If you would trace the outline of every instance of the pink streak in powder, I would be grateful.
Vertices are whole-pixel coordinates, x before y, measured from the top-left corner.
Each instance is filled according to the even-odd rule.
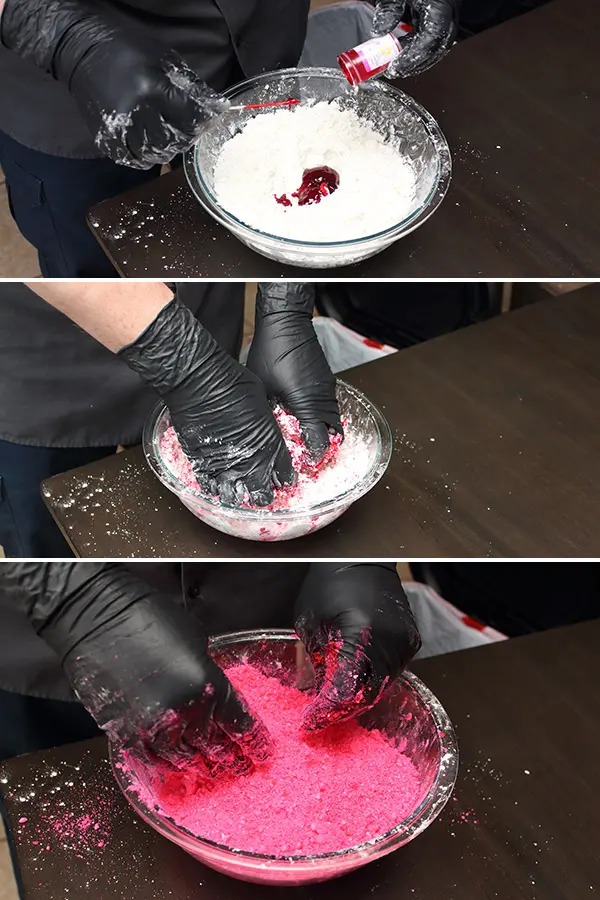
[[[249,665],[237,665],[227,670],[228,677],[268,727],[275,748],[271,759],[247,775],[235,778],[228,776],[207,784],[191,761],[187,769],[175,771],[160,761],[149,774],[138,759],[129,755],[125,757],[133,779],[131,788],[145,805],[160,812],[191,833],[240,850],[278,856],[321,854],[353,846],[377,837],[397,825],[417,808],[426,793],[414,764],[379,731],[367,731],[354,720],[329,728],[320,734],[305,736],[300,726],[310,696],[263,674]]]

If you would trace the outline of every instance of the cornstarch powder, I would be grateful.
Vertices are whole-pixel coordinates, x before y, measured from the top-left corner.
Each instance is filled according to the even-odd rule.
[[[250,227],[276,236],[310,242],[334,242],[366,237],[396,225],[412,212],[416,204],[415,194],[416,178],[410,161],[354,111],[340,108],[336,103],[319,102],[314,105],[303,105],[256,116],[224,145],[215,167],[214,180],[215,192],[220,205]],[[323,194],[314,202],[302,204],[295,197],[306,171],[326,166],[339,175],[339,184],[333,192]],[[282,196],[290,199],[290,203],[278,201]]]

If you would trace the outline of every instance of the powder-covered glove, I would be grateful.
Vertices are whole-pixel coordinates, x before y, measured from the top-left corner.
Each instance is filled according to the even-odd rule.
[[[457,32],[460,0],[376,0],[372,33],[377,36],[386,34],[394,30],[403,18],[406,8],[410,11],[413,29],[407,36],[401,38],[402,53],[391,64],[385,72],[386,77],[391,78],[413,76],[421,73],[438,63],[452,47]]]
[[[100,150],[116,162],[143,169],[169,161],[192,145],[200,125],[204,120],[227,106],[227,102],[204,83],[176,52],[165,47],[139,29],[131,32],[118,21],[111,21],[109,5],[92,0],[6,0],[0,21],[0,37],[3,45],[52,75],[68,87]]]
[[[58,655],[76,695],[112,740],[145,755],[156,754],[177,767],[194,756],[194,764],[209,777],[224,771],[241,772],[270,756],[270,741],[265,726],[250,714],[242,698],[236,694],[227,677],[207,653],[207,639],[198,620],[170,599],[146,585],[122,564],[92,563],[8,563],[0,568],[0,588],[25,614],[37,632]]]
[[[280,403],[290,413],[298,418],[305,443],[315,462],[320,462],[329,447],[329,435],[336,432],[343,433],[335,389],[336,381],[318,341],[312,322],[316,291],[311,283],[259,283],[256,303],[255,332],[247,362],[248,368],[261,379],[271,400]]]
[[[312,661],[316,677],[316,696],[306,709],[303,725],[306,731],[313,732],[356,716],[375,705],[389,681],[401,673],[419,649],[421,642],[414,618],[394,565],[385,563],[368,564],[312,563],[298,599],[296,629]]]
[[[174,298],[134,342],[118,353],[135,372],[163,398],[171,414],[172,423],[202,489],[207,493],[218,494],[225,505],[240,505],[247,492],[253,505],[266,506],[273,500],[273,488],[294,481],[295,475],[289,454],[262,384],[257,377],[223,351],[187,307]]]

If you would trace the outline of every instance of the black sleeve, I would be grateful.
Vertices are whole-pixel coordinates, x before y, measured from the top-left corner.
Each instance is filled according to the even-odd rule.
[[[51,562],[5,563],[0,566],[0,589],[23,612],[38,634],[52,647],[62,660],[82,640],[134,603],[155,593],[121,563],[76,562]]]
[[[323,578],[340,571],[356,568],[373,567],[394,572],[400,581],[397,571],[396,563],[392,561],[364,562],[336,561],[338,562],[314,562],[310,564],[307,574],[306,580]]]

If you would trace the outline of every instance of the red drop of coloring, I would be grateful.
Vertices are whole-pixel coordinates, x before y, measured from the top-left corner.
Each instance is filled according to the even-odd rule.
[[[292,193],[292,197],[297,198],[299,206],[307,205],[320,202],[322,198],[334,192],[339,187],[339,174],[332,168],[326,165],[304,170],[302,182],[298,190]],[[285,193],[279,197],[274,195],[276,202],[287,207],[293,204]]]
[[[292,195],[297,197],[299,206],[320,202],[322,196],[326,196],[334,192],[339,187],[339,174],[332,168],[328,166],[320,166],[304,171],[301,187]]]

